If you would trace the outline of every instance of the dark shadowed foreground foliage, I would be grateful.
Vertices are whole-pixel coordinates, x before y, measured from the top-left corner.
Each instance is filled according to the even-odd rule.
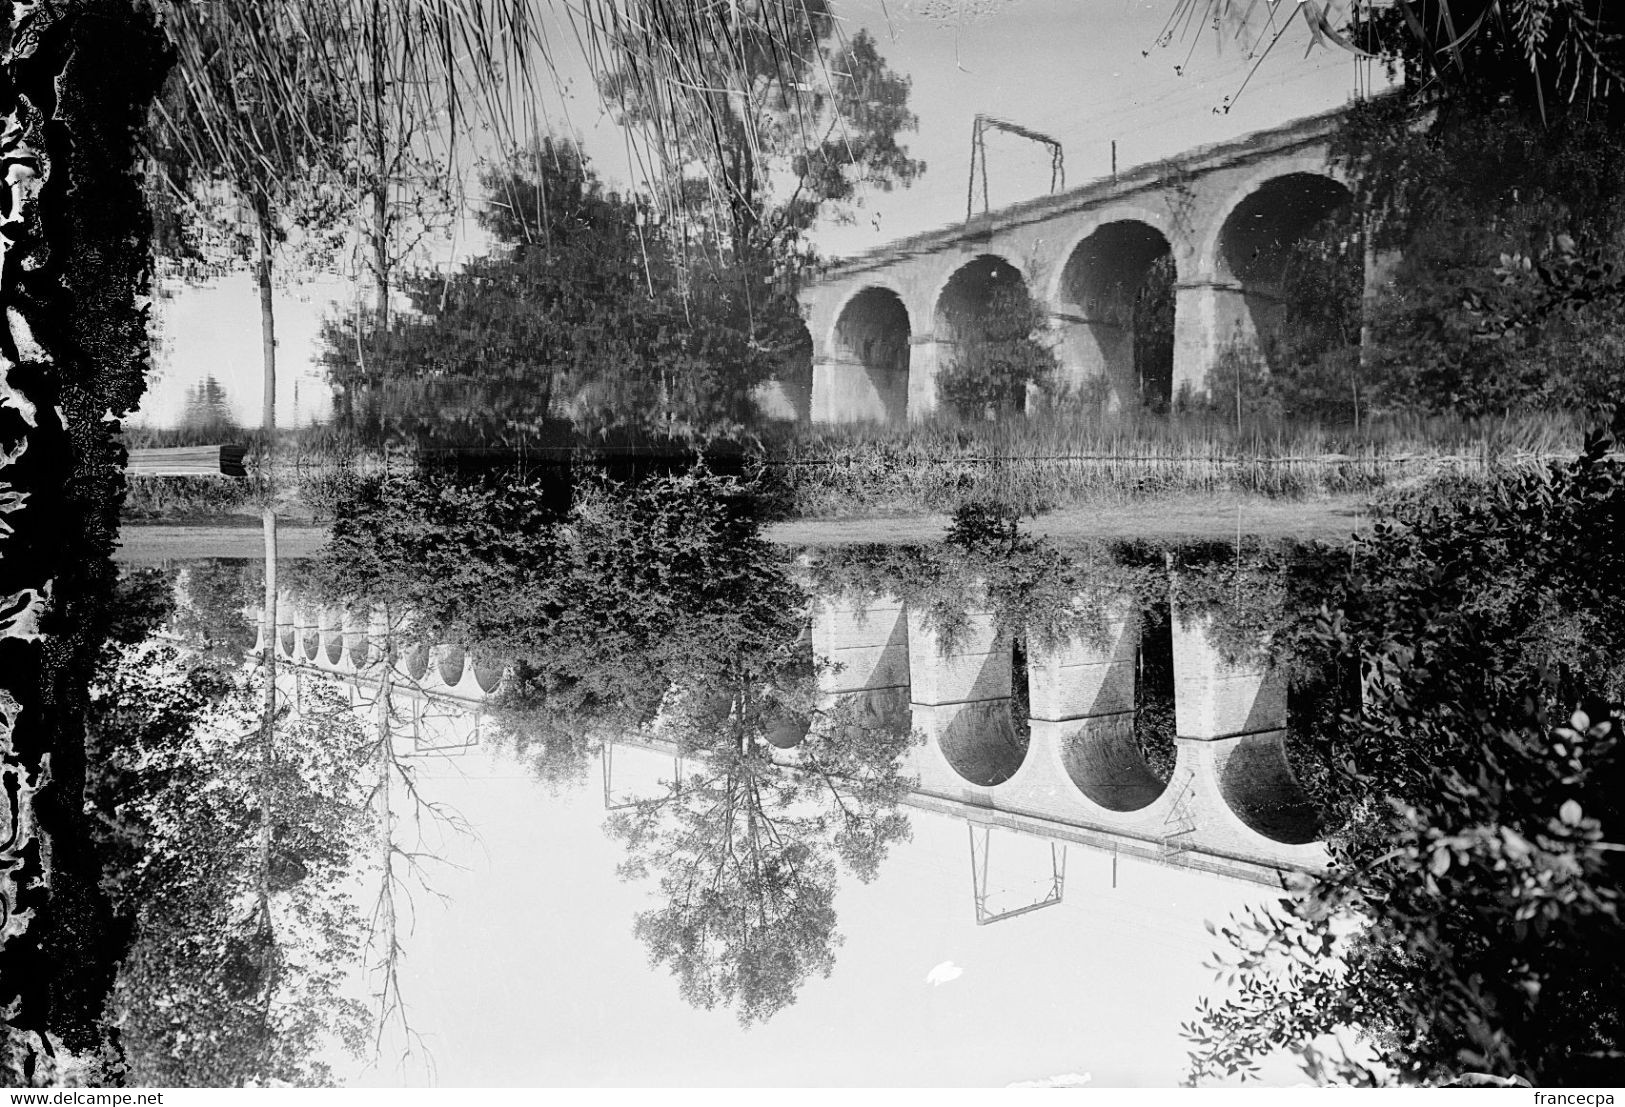
[[[1619,534],[1625,503],[1625,466],[1604,456],[1613,439],[1598,435],[1574,464],[1517,476],[1453,505],[1404,508],[1356,548],[1353,569],[1299,647],[1360,662],[1364,709],[1343,716],[1325,738],[1343,790],[1366,799],[1363,816],[1332,842],[1332,865],[1274,909],[1235,920],[1221,931],[1233,948],[1220,967],[1240,992],[1220,1003],[1204,1002],[1192,1026],[1192,1080],[1254,1070],[1259,1058],[1282,1047],[1299,1053],[1311,1077],[1340,1083],[1447,1082],[1468,1071],[1543,1085],[1618,1085],[1625,1077],[1625,1031],[1617,998],[1625,981],[1625,933],[1620,919],[1622,758],[1619,751],[1622,641],[1615,609],[1625,578]],[[1359,1039],[1347,1049],[1328,1036],[1341,1029]]]

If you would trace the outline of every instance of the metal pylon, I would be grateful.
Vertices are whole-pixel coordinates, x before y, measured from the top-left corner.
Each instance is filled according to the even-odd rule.
[[[987,907],[987,886],[991,828],[967,823],[970,841],[973,884],[973,898],[977,926],[986,925],[1008,919],[1061,903],[1064,895],[1066,856],[1066,845],[1053,841],[1049,843],[1052,863],[1050,884],[1047,893],[1039,900],[1022,906],[998,912],[990,912]],[[978,829],[981,833],[980,847],[977,840]]]
[[[603,806],[606,811],[616,811],[636,806],[641,801],[634,799],[615,802],[612,793],[613,759],[614,741],[605,741],[601,748],[601,762],[603,789]],[[683,789],[682,758],[675,754],[672,759],[673,763],[673,790],[678,793]]]

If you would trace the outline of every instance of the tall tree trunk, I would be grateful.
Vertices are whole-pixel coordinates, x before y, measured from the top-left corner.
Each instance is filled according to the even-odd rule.
[[[263,397],[262,425],[266,440],[267,474],[271,473],[270,464],[277,429],[276,410],[276,373],[277,367],[273,286],[271,213],[267,202],[261,197],[254,204],[258,245],[256,271],[258,287],[262,339]]]
[[[390,289],[388,197],[385,184],[380,183],[373,193],[373,229],[372,233],[373,267],[377,320],[377,333],[381,334],[388,329],[390,318]],[[381,162],[382,150],[377,153]]]
[[[372,51],[370,72],[373,98],[372,171],[372,244],[377,321],[377,333],[382,334],[389,326],[389,167],[386,162],[385,107],[386,103],[385,64],[390,44],[386,41],[386,23],[381,0],[373,0],[371,36]]]

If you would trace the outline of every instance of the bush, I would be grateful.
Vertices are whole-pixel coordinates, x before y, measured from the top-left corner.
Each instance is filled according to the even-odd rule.
[[[167,520],[208,519],[240,514],[252,503],[252,490],[248,481],[214,476],[132,476],[127,477],[128,491],[121,513],[121,521],[128,522]]]
[[[994,417],[1025,411],[1029,386],[1046,387],[1052,380],[1058,365],[1054,352],[1042,339],[1049,327],[1043,306],[1034,301],[1017,278],[993,282],[984,306],[951,322],[958,338],[957,357],[937,375],[938,393],[951,408],[966,418]]]

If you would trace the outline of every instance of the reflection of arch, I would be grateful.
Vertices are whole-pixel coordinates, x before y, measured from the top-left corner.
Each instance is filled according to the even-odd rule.
[[[908,686],[871,688],[825,696],[822,703],[805,721],[809,724],[802,732],[803,737],[816,726],[817,732],[836,748],[865,742],[878,734],[904,734],[910,731],[913,720]],[[797,722],[793,729],[788,723],[779,728],[779,741],[769,734],[769,741],[778,746],[780,742],[802,728]]]
[[[1233,813],[1250,828],[1273,841],[1288,844],[1305,844],[1317,840],[1321,828],[1318,810],[1292,772],[1284,746],[1284,730],[1237,737],[1222,759],[1218,774],[1221,795]]]
[[[788,749],[796,747],[804,740],[810,729],[812,720],[810,715],[801,715],[788,711],[775,711],[768,714],[762,721],[762,733],[769,744],[779,749]]]
[[[1134,737],[1132,711],[1077,721],[1075,730],[1062,743],[1062,761],[1069,777],[1090,800],[1108,810],[1116,812],[1136,811],[1149,806],[1161,796],[1167,784],[1146,764]]]
[[[400,653],[397,663],[410,679],[420,682],[427,674],[429,662],[429,650],[427,645],[421,643],[409,647]]]
[[[504,666],[499,664],[481,663],[476,663],[473,668],[474,679],[481,691],[489,693],[495,690],[500,683],[504,672]]]
[[[448,686],[454,686],[460,682],[464,670],[465,652],[461,646],[453,645],[442,645],[437,648],[437,671],[442,682]]]
[[[350,663],[358,670],[366,668],[375,658],[376,652],[369,636],[370,622],[367,617],[353,613],[347,613],[344,619],[344,648],[350,658]]]
[[[996,786],[1012,778],[1025,760],[1029,744],[1028,735],[1015,728],[1007,698],[959,705],[939,734],[938,745],[945,759],[957,774],[969,783],[980,786]]]
[[[861,367],[878,397],[887,421],[899,420],[907,415],[910,345],[912,330],[907,310],[900,297],[890,289],[871,285],[859,291],[846,302],[837,315],[829,348],[835,361]]]
[[[325,660],[331,665],[338,666],[343,659],[344,645],[343,612],[338,609],[329,609],[323,613],[320,636],[324,643]]]
[[[1177,280],[1171,247],[1162,231],[1136,218],[1105,222],[1079,242],[1068,257],[1057,288],[1063,322],[1076,357],[1088,373],[1105,377],[1117,394],[1146,398],[1146,392],[1165,400],[1171,387],[1173,335],[1171,313],[1166,324],[1158,319],[1156,334],[1136,332],[1146,330],[1144,305],[1148,297],[1165,297],[1172,308],[1172,282]]]

